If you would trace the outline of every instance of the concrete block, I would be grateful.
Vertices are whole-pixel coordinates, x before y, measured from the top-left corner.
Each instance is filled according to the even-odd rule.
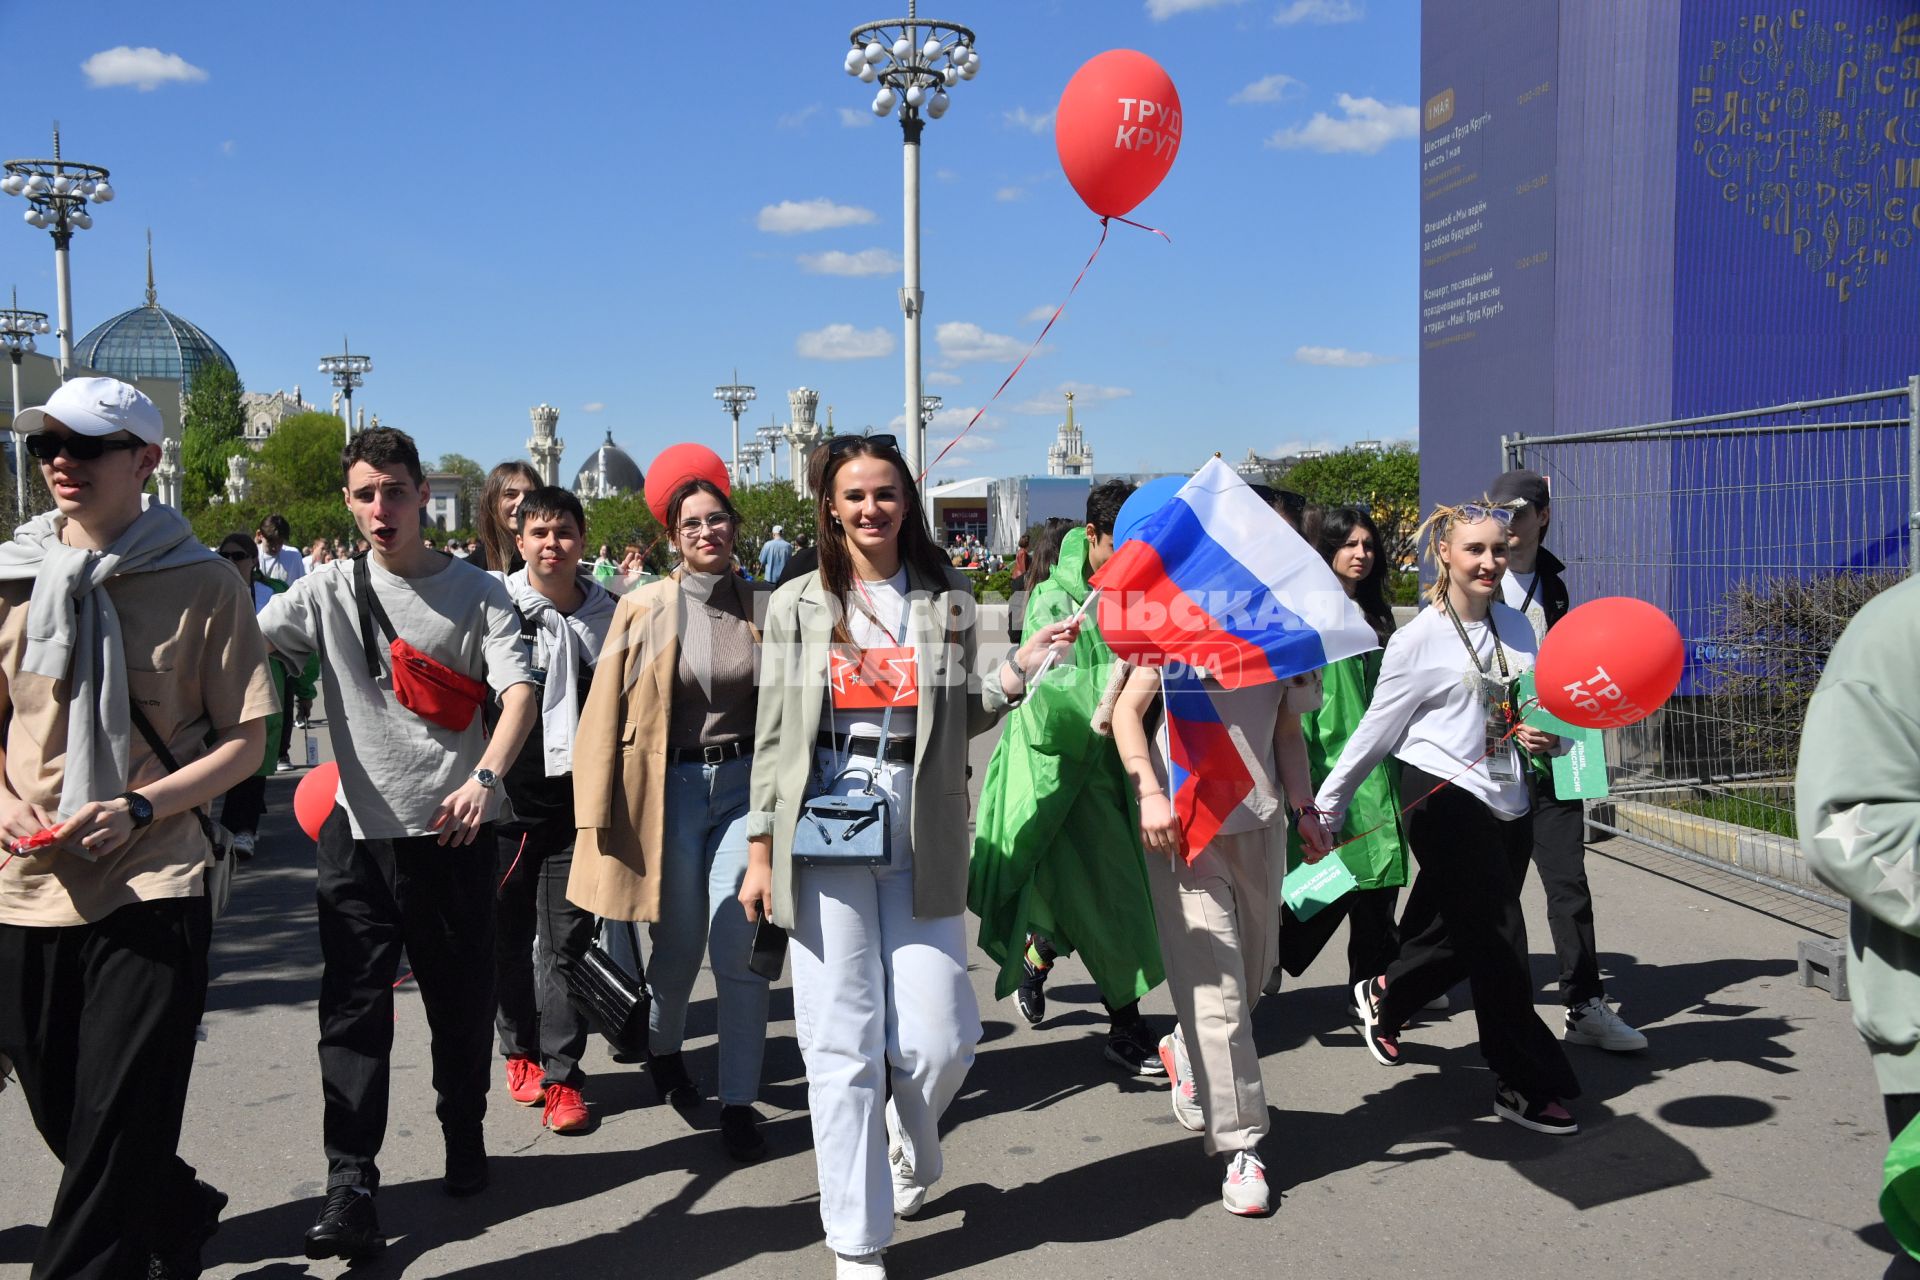
[[[1846,964],[1846,941],[1839,938],[1813,938],[1801,940],[1798,945],[1799,974],[1802,985],[1825,989],[1834,999],[1845,1001],[1849,999]]]

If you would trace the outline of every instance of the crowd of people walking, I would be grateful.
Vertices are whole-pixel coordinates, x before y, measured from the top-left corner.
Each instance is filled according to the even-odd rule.
[[[1573,1133],[1579,1084],[1562,1042],[1617,1051],[1644,1046],[1601,989],[1576,806],[1557,799],[1545,765],[1563,744],[1519,721],[1517,683],[1569,599],[1545,540],[1551,495],[1531,472],[1500,476],[1488,496],[1433,511],[1421,534],[1435,576],[1426,604],[1398,628],[1383,591],[1387,557],[1369,513],[1265,491],[1279,544],[1322,561],[1384,648],[1263,685],[1181,682],[1116,657],[1086,603],[1117,542],[1130,484],[1094,485],[1084,519],[1016,559],[1033,592],[1008,656],[986,665],[968,578],[928,533],[922,494],[891,436],[834,436],[810,460],[817,517],[804,552],[774,531],[751,583],[735,570],[740,519],[727,485],[694,476],[671,484],[663,521],[676,557],[672,573],[614,596],[598,581],[582,504],[515,459],[487,477],[474,547],[438,551],[422,532],[425,478],[413,440],[388,427],[354,435],[342,456],[342,494],[362,541],[358,554],[293,550],[284,520],[205,548],[179,514],[143,496],[164,430],[154,406],[131,385],[80,378],[16,420],[57,504],[0,547],[0,713],[7,723],[0,819],[0,1046],[63,1173],[33,1275],[193,1277],[227,1200],[177,1155],[214,924],[235,859],[254,855],[266,784],[317,687],[339,770],[339,793],[317,836],[318,1053],[326,1195],[303,1244],[308,1258],[364,1258],[386,1239],[378,1208],[402,953],[426,1007],[447,1194],[475,1196],[490,1184],[483,1122],[493,1081],[559,1135],[592,1128],[588,1005],[572,994],[588,964],[608,956],[646,1009],[644,1056],[661,1102],[692,1111],[710,1095],[683,1055],[689,999],[704,961],[717,989],[719,1142],[742,1163],[767,1154],[759,1111],[772,982],[789,958],[824,1236],[840,1277],[882,1277],[896,1219],[918,1213],[944,1175],[941,1119],[962,1088],[983,1031],[968,966],[965,911],[1024,1021],[1047,1019],[1049,973],[1076,955],[1095,981],[1106,1015],[1105,1059],[1125,1074],[1166,1081],[1173,1115],[1216,1160],[1227,1212],[1268,1214],[1268,1109],[1251,1013],[1346,922],[1352,1011],[1373,1060],[1398,1067],[1408,1024],[1466,981],[1500,1117],[1545,1135]],[[1202,841],[1187,839],[1167,729],[1197,698],[1223,727],[1252,782]],[[1567,1011],[1559,1036],[1534,1013],[1519,889],[1530,862],[1545,880]],[[1310,920],[1281,903],[1285,873],[1340,858],[1355,888]],[[969,742],[1005,723],[970,827]],[[1176,1018],[1154,1029],[1139,1002],[1165,981]]]

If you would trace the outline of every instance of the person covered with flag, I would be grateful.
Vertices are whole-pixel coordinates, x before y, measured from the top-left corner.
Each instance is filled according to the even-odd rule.
[[[1084,620],[1071,659],[1035,686],[1008,719],[983,782],[970,874],[969,907],[980,919],[979,945],[1000,967],[996,996],[1019,992],[1022,1016],[1036,1024],[1044,1014],[1044,981],[1056,957],[1078,953],[1098,987],[1110,1021],[1104,1056],[1131,1075],[1163,1075],[1156,1036],[1139,1013],[1138,1002],[1164,978],[1129,781],[1110,736],[1096,728],[1096,712],[1121,668],[1090,617]],[[1084,525],[1065,534],[1056,565],[1027,601],[1027,625],[1036,628],[1082,613],[1091,591],[1088,580],[1113,555],[1116,521],[1135,486],[1115,479],[1091,488]]]
[[[1401,1064],[1399,1032],[1410,1015],[1463,978],[1470,979],[1481,1049],[1496,1078],[1495,1115],[1538,1132],[1563,1136],[1579,1130],[1562,1101],[1581,1092],[1560,1043],[1535,1012],[1520,888],[1533,844],[1531,800],[1524,766],[1514,745],[1535,756],[1563,749],[1559,739],[1519,723],[1517,679],[1534,665],[1539,640],[1523,614],[1500,601],[1512,509],[1485,500],[1436,508],[1422,527],[1426,554],[1437,570],[1428,606],[1387,645],[1372,704],[1326,777],[1305,823],[1320,825],[1322,842],[1340,829],[1363,779],[1390,754],[1399,759],[1408,841],[1419,868],[1403,918],[1429,922],[1384,973],[1355,983],[1354,994],[1370,1054],[1385,1067]]]
[[[1136,791],[1150,889],[1178,1026],[1162,1043],[1176,1119],[1225,1162],[1222,1203],[1234,1215],[1257,1216],[1271,1211],[1265,1166],[1258,1149],[1270,1123],[1250,1016],[1279,953],[1279,887],[1286,856],[1281,797],[1305,808],[1313,793],[1299,717],[1319,704],[1315,671],[1328,662],[1377,646],[1373,632],[1312,548],[1235,473],[1216,457],[1142,525],[1099,575],[1102,632],[1119,657],[1143,664],[1129,676],[1115,708],[1112,733]],[[1322,826],[1303,817],[1299,826],[1317,861],[1330,844]]]

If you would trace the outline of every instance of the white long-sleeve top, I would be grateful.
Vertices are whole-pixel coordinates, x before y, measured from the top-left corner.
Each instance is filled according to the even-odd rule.
[[[1389,753],[1406,764],[1453,783],[1487,804],[1501,819],[1511,819],[1526,815],[1530,804],[1527,782],[1495,783],[1483,755],[1486,749],[1486,708],[1479,695],[1474,666],[1450,617],[1438,606],[1430,606],[1390,638],[1371,705],[1317,793],[1316,805],[1329,815],[1331,829],[1338,830],[1357,784]],[[1512,678],[1534,665],[1538,642],[1525,616],[1498,601],[1491,606],[1490,622],[1496,630]],[[1497,677],[1493,635],[1488,622],[1466,623],[1466,633],[1481,664]]]

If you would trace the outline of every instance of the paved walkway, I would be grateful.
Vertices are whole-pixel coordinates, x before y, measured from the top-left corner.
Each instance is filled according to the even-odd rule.
[[[1171,1118],[1164,1090],[1121,1077],[1102,1060],[1098,997],[1073,960],[1063,963],[1050,990],[1050,1018],[1035,1030],[991,997],[992,973],[975,964],[987,1038],[950,1122],[946,1178],[889,1255],[895,1276],[1143,1277],[1286,1273],[1335,1276],[1879,1277],[1893,1250],[1873,1207],[1885,1131],[1871,1072],[1842,1005],[1795,980],[1796,940],[1841,922],[1787,898],[1773,905],[1732,881],[1623,846],[1597,845],[1590,860],[1610,989],[1652,1045],[1633,1057],[1571,1049],[1585,1088],[1579,1137],[1553,1140],[1495,1121],[1468,1011],[1410,1033],[1405,1068],[1376,1067],[1344,1017],[1337,945],[1301,983],[1259,1006],[1256,1019],[1274,1125],[1265,1152],[1285,1204],[1267,1221],[1234,1220],[1218,1207],[1218,1167]],[[764,1105],[772,1159],[740,1169],[721,1152],[712,1103],[690,1123],[657,1102],[640,1069],[611,1063],[597,1040],[587,1060],[597,1131],[558,1138],[496,1087],[488,1122],[494,1186],[470,1202],[443,1196],[421,1003],[409,986],[399,1002],[393,1109],[380,1211],[393,1245],[356,1275],[472,1278],[825,1276],[801,1064],[784,980],[775,995]],[[218,930],[208,1039],[198,1059],[183,1152],[234,1199],[208,1255],[212,1277],[338,1276],[342,1264],[306,1264],[299,1249],[322,1192],[314,1002],[318,973],[311,846],[288,818],[291,781],[275,780],[261,854],[243,873],[232,914]],[[0,1199],[0,1275],[23,1276],[58,1175],[15,1089],[0,1095],[0,1148],[9,1154],[8,1194]],[[712,984],[703,977],[691,1017],[690,1066],[710,1083],[714,1072]],[[1551,974],[1539,888],[1528,889],[1536,977]],[[1171,1009],[1162,990],[1144,1006],[1164,1026]]]

